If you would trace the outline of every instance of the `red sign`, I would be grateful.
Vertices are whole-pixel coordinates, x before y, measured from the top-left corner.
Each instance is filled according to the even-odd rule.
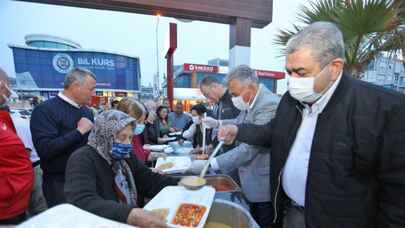
[[[268,77],[276,79],[281,79],[285,78],[285,74],[284,72],[274,71],[260,70],[256,70],[256,73],[258,77]]]
[[[206,65],[196,64],[191,64],[185,63],[183,66],[184,73],[185,72],[189,73],[193,72],[197,72],[214,73],[218,73],[219,71],[219,67],[217,66]]]
[[[94,107],[98,107],[100,105],[104,105],[108,103],[108,97],[100,96],[92,96],[92,97],[91,101],[90,106]]]

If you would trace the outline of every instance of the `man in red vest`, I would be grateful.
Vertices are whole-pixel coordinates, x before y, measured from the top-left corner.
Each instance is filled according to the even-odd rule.
[[[0,193],[0,225],[13,224],[17,224],[23,222],[25,219],[25,212],[28,207],[32,189],[34,178],[32,165],[29,159],[29,155],[24,145],[16,133],[16,131],[9,113],[4,110],[0,110]],[[8,76],[0,67],[0,106],[3,107],[7,104],[11,92],[8,85]]]

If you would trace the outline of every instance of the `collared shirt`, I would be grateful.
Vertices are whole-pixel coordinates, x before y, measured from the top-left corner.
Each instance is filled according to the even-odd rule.
[[[71,105],[79,109],[80,109],[80,105],[78,104],[74,101],[68,97],[66,96],[61,92],[59,92],[58,95],[61,99],[65,101]]]
[[[170,112],[168,116],[169,125],[179,131],[183,130],[187,125],[190,121],[192,121],[191,117],[187,114],[184,113],[178,114],[174,112]]]
[[[305,196],[308,168],[313,139],[319,113],[320,115],[328,103],[336,89],[341,79],[342,73],[337,80],[320,99],[311,106],[304,104],[304,108],[302,114],[302,122],[297,132],[295,140],[290,151],[282,173],[282,186],[287,196],[301,206],[305,206]]]

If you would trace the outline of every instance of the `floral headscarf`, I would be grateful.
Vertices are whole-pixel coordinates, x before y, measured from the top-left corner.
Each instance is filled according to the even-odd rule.
[[[136,122],[136,120],[123,112],[116,110],[110,110],[101,113],[96,117],[94,127],[89,135],[88,144],[97,150],[97,153],[104,158],[111,167],[115,175],[114,179],[115,185],[115,189],[120,200],[130,205],[136,206],[137,191],[134,179],[130,167],[125,159],[119,160],[113,159],[112,154],[112,148],[116,135],[127,126]]]

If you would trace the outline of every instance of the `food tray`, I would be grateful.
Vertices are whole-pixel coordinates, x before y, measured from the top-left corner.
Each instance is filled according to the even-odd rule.
[[[51,208],[33,217],[21,224],[15,227],[18,228],[69,228],[73,227],[78,228],[100,228],[104,227],[113,228],[133,228],[133,226],[116,222],[93,214],[83,210],[70,204],[61,204]]]
[[[207,207],[205,212],[203,216],[196,228],[203,228],[207,219],[212,204],[214,199],[215,194],[215,190],[210,186],[205,186],[198,190],[188,190],[181,186],[167,186],[153,198],[144,208],[146,210],[160,209],[165,208],[169,209],[169,213],[167,217],[168,225],[171,227],[182,227],[184,226],[175,225],[172,223],[177,211],[181,204],[194,204]]]
[[[167,174],[182,173],[186,172],[191,166],[191,162],[192,164],[190,157],[186,156],[170,156],[166,157],[159,157],[157,160],[155,168],[157,168],[163,164],[168,163],[172,163],[175,165],[171,168],[162,170],[161,171]]]

